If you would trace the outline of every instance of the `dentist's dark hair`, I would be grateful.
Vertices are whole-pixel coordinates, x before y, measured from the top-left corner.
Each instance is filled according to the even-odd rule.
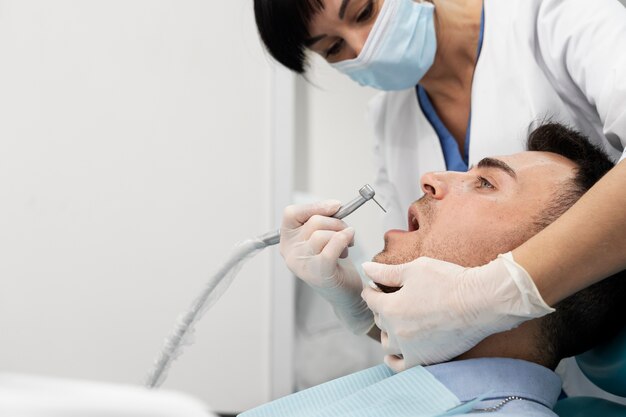
[[[254,0],[254,11],[258,32],[266,48],[274,59],[286,67],[300,74],[304,73],[307,67],[306,46],[305,42],[310,36],[307,29],[313,16],[324,8],[323,0]]]

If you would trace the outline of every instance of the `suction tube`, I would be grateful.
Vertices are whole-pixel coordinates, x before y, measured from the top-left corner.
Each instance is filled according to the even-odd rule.
[[[166,340],[145,382],[145,387],[154,388],[159,386],[165,381],[171,363],[182,354],[182,348],[186,345],[191,345],[195,325],[209,308],[213,306],[230,285],[245,262],[253,257],[266,247],[280,243],[280,231],[266,233],[256,238],[247,240],[237,244],[224,264],[211,276],[199,295],[193,302],[188,310],[180,316],[172,334]],[[371,198],[384,210],[374,198],[375,193],[371,185],[366,185],[359,190],[359,196],[340,208],[333,217],[341,219],[352,213]]]

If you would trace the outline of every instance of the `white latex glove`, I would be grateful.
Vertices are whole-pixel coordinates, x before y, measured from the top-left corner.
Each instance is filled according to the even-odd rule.
[[[489,335],[514,328],[526,320],[543,316],[555,311],[545,303],[530,276],[513,258],[509,251],[483,267],[465,268],[455,264],[425,257],[419,258],[407,264],[387,265],[370,262],[363,264],[364,272],[375,282],[390,287],[401,287],[397,292],[388,293],[366,286],[361,295],[375,314],[376,323],[381,330],[381,342],[386,354],[385,363],[397,372],[418,365],[425,365],[447,361],[469,350]]]
[[[347,248],[352,244],[354,237],[354,229],[349,227],[341,220],[330,217],[337,212],[341,205],[339,201],[330,200],[306,205],[289,206],[285,209],[281,226],[280,251],[289,269],[298,277],[304,281],[331,304],[336,314],[351,331],[357,334],[365,334],[374,324],[373,315],[361,297],[363,286],[361,278],[351,261],[339,258],[347,256]]]

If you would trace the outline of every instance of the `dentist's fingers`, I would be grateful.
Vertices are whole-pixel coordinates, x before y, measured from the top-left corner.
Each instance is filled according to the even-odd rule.
[[[370,310],[376,314],[381,313],[390,306],[393,306],[393,301],[401,291],[396,292],[388,294],[383,292],[378,289],[373,289],[370,285],[365,285],[361,293],[361,296],[368,306]],[[382,327],[378,326],[380,327],[382,331]]]
[[[386,355],[401,355],[401,350],[398,343],[393,335],[381,330],[381,345]]]
[[[389,341],[387,332],[381,330],[380,339],[381,346],[385,352],[386,352]]]
[[[331,239],[337,232],[329,230],[316,230],[311,236],[308,241],[308,243],[311,249],[312,253],[317,254],[321,252]],[[354,233],[352,233],[352,238],[348,245],[344,251],[347,257],[347,247],[352,247],[354,244]]]
[[[321,252],[320,255],[326,259],[338,259],[344,251],[350,244],[353,241],[355,232],[354,228],[350,227],[334,234],[325,246]]]
[[[374,315],[374,320],[377,327],[382,331],[384,331],[385,330],[382,324],[382,321],[379,313],[375,312],[374,311],[373,317]]]
[[[385,364],[389,367],[396,372],[401,372],[405,370],[406,369],[404,360],[401,356],[395,355],[386,355],[384,359]]]
[[[362,264],[365,274],[372,279],[375,283],[379,283],[389,287],[402,287],[404,280],[402,273],[408,264],[390,265],[373,262],[366,262]]]
[[[314,233],[321,230],[325,230],[338,232],[348,227],[348,226],[344,221],[330,217],[327,217],[320,215],[315,214],[298,230],[298,235],[300,239],[305,240],[309,239]]]
[[[369,308],[376,313],[380,313],[384,307],[392,305],[393,295],[402,293],[401,288],[404,283],[404,278],[402,274],[406,267],[411,264],[388,265],[372,262],[366,262],[361,265],[365,273],[371,280],[370,285],[364,287],[362,293],[362,297],[368,305]]]
[[[298,228],[307,222],[312,216],[317,215],[329,217],[335,214],[340,208],[342,203],[337,200],[326,200],[324,201],[302,205],[291,205],[285,208],[283,214],[283,218],[281,228],[292,229]]]
[[[324,248],[328,243],[331,239],[337,232],[329,230],[317,230],[312,234],[308,240],[308,244],[311,250],[314,255],[321,253]]]

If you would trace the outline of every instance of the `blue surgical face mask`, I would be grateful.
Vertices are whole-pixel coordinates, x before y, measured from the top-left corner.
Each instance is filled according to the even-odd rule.
[[[417,3],[412,0],[385,0],[376,20],[360,53],[355,59],[347,60],[331,64],[337,70],[347,75],[359,84],[382,90],[400,90],[414,87],[433,64],[436,50],[436,37],[434,25],[434,8],[433,4],[426,2]]]

